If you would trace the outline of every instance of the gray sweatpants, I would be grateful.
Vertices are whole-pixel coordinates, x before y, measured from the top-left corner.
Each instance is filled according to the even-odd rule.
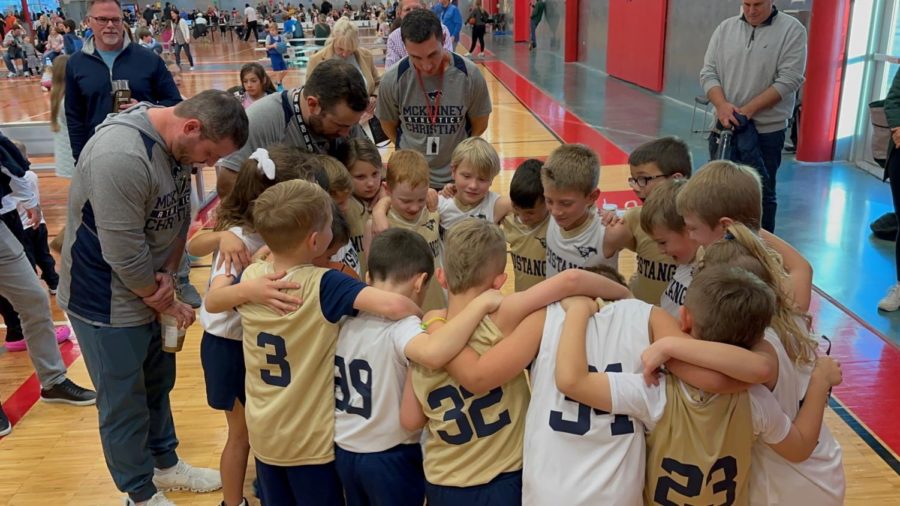
[[[60,353],[52,320],[48,292],[40,285],[37,275],[28,260],[21,244],[5,224],[0,221],[0,295],[8,299],[20,317],[29,355],[41,384],[43,388],[49,388],[63,381],[66,376],[66,369]]]

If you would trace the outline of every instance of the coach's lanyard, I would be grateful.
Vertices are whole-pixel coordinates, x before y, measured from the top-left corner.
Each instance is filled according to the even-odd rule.
[[[435,135],[435,129],[439,112],[440,103],[444,81],[444,71],[445,63],[442,56],[440,67],[440,84],[435,95],[435,99],[433,105],[425,88],[424,82],[417,68],[415,71],[418,83],[423,94],[426,105],[426,112],[429,122],[431,125],[431,134]]]
[[[319,153],[317,146],[314,142],[302,117],[302,113],[300,105],[300,98],[303,88],[294,90],[293,103],[295,117],[297,121],[298,127],[303,138],[309,153]]]

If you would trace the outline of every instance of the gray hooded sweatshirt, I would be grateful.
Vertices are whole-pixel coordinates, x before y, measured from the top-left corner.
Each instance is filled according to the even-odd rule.
[[[79,157],[70,188],[67,231],[63,251],[58,303],[68,314],[98,326],[129,327],[150,323],[157,314],[133,290],[153,285],[156,272],[162,268],[179,239],[185,239],[190,221],[190,167],[176,161],[149,120],[146,112],[153,106],[142,102],[119,114],[111,115],[99,126]]]

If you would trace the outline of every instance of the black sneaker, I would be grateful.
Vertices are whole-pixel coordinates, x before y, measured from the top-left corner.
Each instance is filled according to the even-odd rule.
[[[80,406],[93,405],[96,401],[96,392],[79,386],[67,378],[62,382],[47,389],[42,389],[40,397],[43,401],[51,403],[65,403]]]
[[[7,435],[12,431],[12,426],[10,421],[5,413],[0,405],[0,438]]]

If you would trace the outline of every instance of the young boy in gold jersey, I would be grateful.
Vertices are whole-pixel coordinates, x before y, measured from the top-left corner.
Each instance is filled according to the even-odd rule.
[[[675,272],[677,263],[658,248],[651,237],[640,227],[642,207],[635,207],[625,210],[623,222],[615,223],[608,227],[603,244],[604,255],[610,256],[624,248],[636,252],[636,270],[629,286],[637,298],[651,304],[658,304],[663,293]],[[629,156],[628,162],[631,176],[627,181],[641,202],[645,202],[653,190],[660,184],[668,180],[690,178],[692,170],[690,151],[684,141],[675,137],[663,137],[645,143],[637,147]]]
[[[384,216],[386,207],[386,218],[390,228],[401,228],[413,231],[424,238],[431,250],[436,268],[441,266],[442,246],[440,238],[440,214],[435,210],[429,210],[426,204],[429,188],[429,167],[426,159],[421,153],[411,150],[396,150],[389,160],[384,186],[389,199],[382,199],[372,213]],[[428,280],[428,288],[423,304],[423,311],[446,308],[446,297],[439,283],[433,277]],[[373,239],[373,222],[371,218],[366,225],[363,243],[367,252]]]
[[[525,414],[529,397],[528,385],[521,367],[510,379],[492,387],[489,392],[467,390],[453,378],[481,354],[501,340],[513,337],[527,315],[568,293],[578,292],[611,298],[627,296],[627,289],[601,276],[581,270],[572,270],[545,281],[528,290],[507,296],[495,312],[484,318],[470,339],[469,346],[443,369],[435,370],[414,366],[404,395],[401,421],[406,429],[412,430],[427,425],[429,436],[425,444],[426,498],[430,506],[466,505],[520,505],[523,434]],[[452,227],[445,238],[445,267],[437,271],[437,277],[449,291],[448,310],[443,314],[451,323],[469,303],[486,290],[499,288],[505,283],[506,243],[498,226],[469,217]]]
[[[322,188],[306,181],[294,180],[271,186],[257,198],[253,210],[253,225],[271,251],[270,262],[257,262],[246,268],[239,283],[209,291],[206,300],[206,310],[214,312],[236,307],[241,316],[246,374],[246,415],[250,444],[256,458],[256,467],[263,495],[271,504],[344,504],[344,498],[334,465],[334,361],[339,319],[363,310],[395,319],[420,313],[418,307],[405,296],[372,288],[337,271],[311,266],[312,259],[322,254],[331,242],[332,200]],[[286,272],[282,281],[297,283],[300,287],[286,292],[301,299],[301,306],[285,311],[276,311],[266,305],[248,302],[242,292],[243,286],[278,272]]]
[[[840,367],[829,358],[820,359],[811,380],[805,403],[793,423],[782,411],[773,395],[761,385],[753,385],[748,391],[731,394],[709,394],[669,375],[658,380],[660,385],[647,386],[641,374],[616,374],[589,371],[585,351],[585,339],[588,322],[596,311],[596,304],[586,299],[571,300],[557,354],[556,383],[563,394],[590,407],[632,417],[642,422],[649,433],[644,494],[644,504],[749,504],[749,471],[754,435],[792,462],[806,459],[814,450],[830,388],[841,381]],[[739,268],[719,266],[704,269],[695,277],[681,313],[681,327],[698,339],[665,338],[654,343],[643,356],[646,368],[655,374],[655,368],[668,360],[664,350],[669,346],[708,347],[706,355],[720,367],[727,362],[731,374],[747,367],[754,357],[748,350],[760,340],[775,311],[775,296],[771,289],[755,275]]]
[[[513,212],[507,215],[500,224],[506,237],[514,271],[515,291],[521,292],[546,279],[546,236],[548,224],[550,219],[544,199],[540,173],[543,163],[535,159],[528,159],[518,166],[510,184],[510,197]]]

